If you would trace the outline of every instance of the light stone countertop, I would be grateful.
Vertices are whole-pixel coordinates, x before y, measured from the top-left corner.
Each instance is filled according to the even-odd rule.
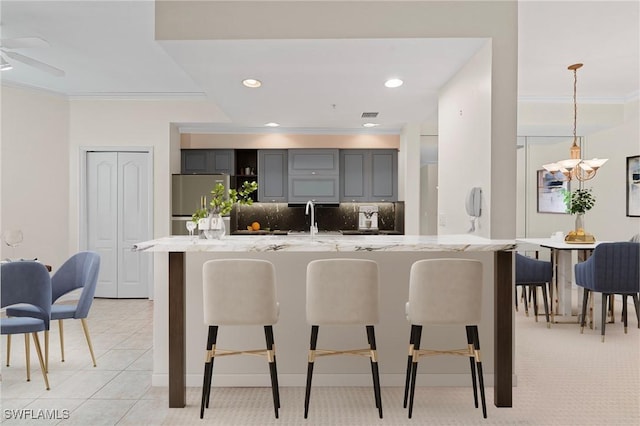
[[[285,236],[227,236],[220,240],[205,240],[187,236],[171,236],[138,243],[133,246],[133,251],[164,252],[273,252],[277,251],[290,252],[346,252],[369,251],[494,251],[511,250],[515,248],[515,240],[493,240],[471,235],[415,236],[411,235],[393,236],[355,236],[317,235],[312,238],[310,235],[289,235]]]

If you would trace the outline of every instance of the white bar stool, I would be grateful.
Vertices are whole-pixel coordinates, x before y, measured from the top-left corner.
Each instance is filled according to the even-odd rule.
[[[469,357],[474,395],[475,408],[478,407],[476,376],[476,365],[480,388],[483,416],[487,417],[479,338],[477,325],[481,318],[483,268],[481,261],[462,259],[430,259],[416,262],[411,266],[409,300],[406,305],[407,318],[411,324],[411,329],[404,398],[404,405],[406,409],[410,385],[409,407],[408,418],[412,417],[418,362],[420,356],[441,355],[460,355]],[[468,347],[464,349],[438,350],[420,349],[422,327],[426,325],[466,325]]]
[[[315,358],[320,356],[337,355],[357,355],[369,357],[372,371],[375,402],[379,412],[379,418],[383,417],[374,327],[379,321],[379,279],[378,266],[376,261],[356,259],[326,259],[313,261],[308,264],[306,279],[306,310],[307,322],[312,326],[308,362],[304,418],[306,419],[308,415],[312,378]],[[319,325],[365,325],[370,348],[335,351],[316,349]]]
[[[269,364],[275,415],[277,419],[280,405],[273,332],[272,325],[278,321],[279,307],[276,300],[275,269],[272,263],[264,260],[242,259],[207,260],[203,266],[203,289],[204,321],[208,329],[200,418],[203,418],[204,408],[209,406],[214,357],[245,354],[249,355],[266,356]],[[219,325],[264,325],[266,350],[231,351],[216,348],[217,333]]]

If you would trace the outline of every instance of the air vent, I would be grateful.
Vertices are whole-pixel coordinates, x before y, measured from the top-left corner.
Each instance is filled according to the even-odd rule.
[[[361,116],[361,118],[377,118],[377,117],[379,113],[377,112],[363,112]]]

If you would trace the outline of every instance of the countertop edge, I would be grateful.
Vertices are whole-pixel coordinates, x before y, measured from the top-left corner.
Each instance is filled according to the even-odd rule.
[[[137,243],[132,247],[132,251],[149,252],[307,252],[345,252],[436,251],[464,252],[477,251],[497,251],[514,250],[516,246],[515,240],[493,240],[475,236],[465,235],[435,236],[357,236],[317,237],[261,236],[249,236],[227,237],[220,240],[201,240],[186,236],[173,236]]]

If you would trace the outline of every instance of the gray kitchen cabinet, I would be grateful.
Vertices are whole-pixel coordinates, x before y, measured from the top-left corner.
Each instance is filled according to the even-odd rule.
[[[290,175],[288,179],[288,203],[305,203],[310,200],[316,203],[339,203],[339,177],[327,175],[304,176],[296,175],[292,176]]]
[[[354,150],[340,150],[340,202],[384,202],[397,201],[397,151],[382,149],[359,149]]]
[[[288,203],[304,203],[310,200],[320,203],[338,203],[340,198],[339,189],[340,169],[339,149],[289,149],[288,154]]]
[[[369,201],[370,180],[366,178],[370,175],[370,151],[357,149],[355,150],[340,150],[340,202],[364,202]]]
[[[339,149],[290,149],[288,152],[288,169],[289,175],[339,175]]]
[[[397,201],[398,197],[398,163],[396,150],[371,150],[371,180],[370,201],[386,202]]]
[[[258,202],[287,202],[288,183],[287,176],[288,165],[287,164],[287,150],[258,150]]]
[[[181,151],[181,174],[222,174],[235,175],[234,156],[234,149],[186,149]]]

